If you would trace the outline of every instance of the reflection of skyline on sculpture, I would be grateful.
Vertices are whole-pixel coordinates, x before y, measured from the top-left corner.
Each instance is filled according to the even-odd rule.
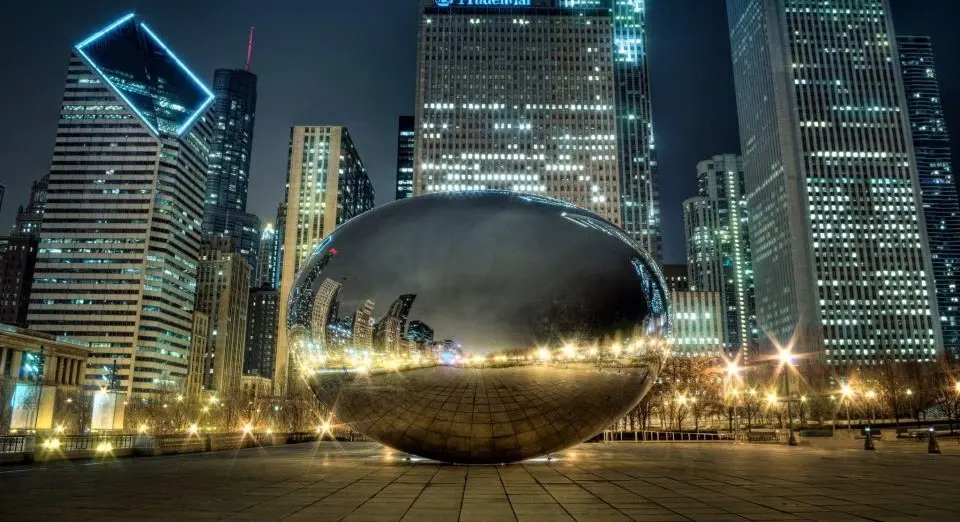
[[[585,338],[594,338],[599,331],[620,331],[622,337],[630,337],[630,328],[647,312],[622,286],[626,280],[636,285],[636,292],[649,293],[632,264],[621,259],[630,239],[614,227],[587,212],[546,198],[513,197],[527,204],[498,209],[503,200],[475,197],[468,208],[446,208],[446,218],[413,228],[398,219],[403,203],[389,205],[365,217],[364,241],[355,244],[341,244],[347,226],[327,238],[306,265],[292,300],[297,302],[296,314],[326,314],[327,323],[336,323],[341,333],[366,328],[366,322],[356,320],[357,311],[373,304],[374,338],[378,328],[384,343],[392,346],[406,338],[409,323],[416,320],[434,329],[434,340],[455,339],[468,353],[504,350],[540,345],[558,345],[577,340],[559,338],[577,331]],[[544,229],[556,230],[558,217],[579,226],[564,228],[565,241],[541,239]],[[486,238],[502,229],[512,230],[512,243],[490,245]],[[309,298],[299,299],[299,293],[308,288],[317,293],[313,299],[334,297],[327,307],[316,308]],[[407,294],[415,296],[396,314],[387,313]],[[440,201],[421,201],[422,213],[435,212]],[[611,249],[596,248],[596,232],[603,232]],[[590,266],[615,266],[614,270],[592,273]],[[658,270],[648,259],[638,263],[650,266],[649,275],[655,278]],[[532,209],[548,204],[556,212],[544,213]],[[581,281],[584,271],[591,272],[591,281],[586,285]],[[529,277],[541,271],[550,271],[550,278]],[[443,259],[457,259],[457,263],[443,263]],[[376,278],[355,275],[377,273]]]

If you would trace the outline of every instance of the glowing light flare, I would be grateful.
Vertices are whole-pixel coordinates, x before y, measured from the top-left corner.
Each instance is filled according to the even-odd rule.
[[[96,448],[96,453],[109,453],[113,451],[113,447],[111,443],[107,442],[100,442]]]
[[[192,435],[194,435],[198,434],[200,429],[198,425],[199,424],[193,423],[195,424],[191,424],[188,428],[188,433]]]
[[[148,425],[146,424],[140,424],[138,427],[138,433],[142,435],[143,434],[145,434],[148,430]]]
[[[537,353],[539,360],[544,362],[551,361],[552,355],[548,349],[544,348],[540,348]]]
[[[243,433],[243,434],[248,435],[252,433],[253,431],[253,426],[250,424],[245,424],[242,429]]]
[[[768,403],[772,405],[776,404],[778,402],[778,398],[776,394],[772,393],[769,393],[766,398]]]
[[[577,352],[576,348],[572,345],[568,344],[563,347],[563,351],[564,355],[568,358],[573,358],[575,357]]]
[[[58,435],[62,435],[65,431],[66,427],[62,424],[60,424],[56,426],[54,430]]]
[[[61,443],[59,439],[53,438],[55,439],[47,439],[42,443],[42,447],[46,450],[50,451],[52,450],[56,450],[60,448]]]

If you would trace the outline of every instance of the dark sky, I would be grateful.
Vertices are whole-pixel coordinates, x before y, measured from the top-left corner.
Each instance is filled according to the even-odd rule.
[[[248,209],[273,222],[276,206],[283,196],[289,128],[293,124],[341,124],[349,127],[376,187],[379,204],[393,199],[397,116],[414,111],[417,0],[256,0],[74,1],[56,0],[44,2],[3,2],[0,12],[0,70],[6,72],[0,86],[0,182],[8,186],[0,219],[0,232],[5,232],[15,214],[16,206],[27,199],[30,183],[48,170],[67,61],[72,45],[127,11],[136,10],[192,69],[209,81],[216,67],[242,67],[248,26],[258,27],[253,69],[261,77]],[[685,254],[680,202],[694,192],[695,163],[712,155],[739,151],[724,0],[648,0],[650,65],[653,85],[654,121],[660,159],[666,262],[682,262]],[[952,136],[960,137],[960,34],[955,30],[960,17],[960,0],[892,0],[898,32],[934,36],[942,91]]]

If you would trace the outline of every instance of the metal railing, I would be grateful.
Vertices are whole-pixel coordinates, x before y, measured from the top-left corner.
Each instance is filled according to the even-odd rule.
[[[26,436],[0,436],[0,454],[5,453],[21,453],[25,451],[26,443]]]
[[[638,430],[634,431],[619,431],[605,430],[597,441],[602,442],[731,442],[736,439],[732,434],[721,432],[682,432]]]

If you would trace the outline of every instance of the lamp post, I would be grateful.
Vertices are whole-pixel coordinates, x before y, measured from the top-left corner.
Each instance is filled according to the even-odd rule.
[[[793,446],[797,446],[797,441],[793,430],[792,419],[792,398],[790,390],[790,383],[789,374],[793,364],[793,355],[789,349],[784,349],[779,351],[779,358],[783,367],[783,371],[785,386],[785,391],[787,404],[788,422],[788,430],[789,436],[788,441],[788,445]]]
[[[727,385],[728,395],[733,397],[732,402],[732,419],[734,435],[736,440],[738,439],[739,425],[739,420],[737,417],[737,411],[738,391],[735,386],[735,381],[739,376],[741,369],[735,361],[728,361],[726,367],[726,373],[728,381]]]
[[[852,399],[853,393],[852,389],[847,384],[843,384],[841,388],[842,397],[846,404],[847,416],[847,426],[849,431],[851,429],[850,406],[850,400]]]

